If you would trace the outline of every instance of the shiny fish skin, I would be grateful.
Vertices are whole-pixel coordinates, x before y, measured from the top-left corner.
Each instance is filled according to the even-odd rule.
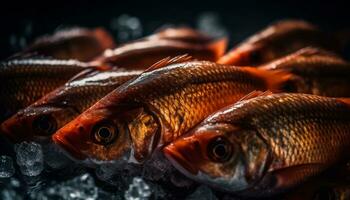
[[[201,44],[197,44],[193,43],[174,40],[160,40],[140,40],[128,43],[120,46],[114,49],[110,49],[105,51],[103,55],[96,60],[99,62],[128,69],[143,69],[149,67],[160,60],[167,57],[173,57],[185,54],[191,55],[194,59],[202,60],[215,61],[224,54],[227,44],[227,39],[222,39],[209,43]]]
[[[275,195],[289,189],[322,172],[336,163],[348,159],[347,153],[350,146],[350,102],[333,98],[302,94],[277,94],[273,95],[262,96],[238,102],[211,115],[192,131],[189,135],[174,142],[163,149],[166,155],[176,167],[189,177],[222,190],[243,196],[258,197]],[[217,145],[221,145],[218,152]]]
[[[20,142],[26,140],[32,140],[38,138],[50,138],[51,134],[73,119],[111,91],[130,79],[135,77],[141,73],[141,71],[127,71],[119,69],[103,72],[98,72],[87,76],[80,79],[69,82],[46,95],[28,107],[18,112],[13,116],[2,123],[1,127],[2,133],[15,142]],[[39,119],[46,120],[43,122],[52,124],[54,130],[49,131],[38,129],[37,124],[34,122]]]
[[[309,46],[318,47],[334,51],[340,51],[342,47],[339,41],[331,35],[321,31],[315,26],[304,21],[296,20],[283,20],[272,24],[235,47],[224,56],[218,60],[218,63],[223,64],[228,64],[242,66],[257,66],[271,61],[294,52],[302,48]]]
[[[159,39],[165,40],[163,39],[169,40],[173,40],[191,43],[198,44],[204,44],[213,41],[213,38],[208,35],[207,35],[196,30],[188,27],[167,27],[169,28],[165,28],[161,29],[152,35],[147,37],[148,40],[161,40]]]
[[[246,68],[240,68],[203,61],[192,61],[168,65],[161,68],[145,72],[137,78],[121,86],[99,101],[93,106],[55,133],[53,137],[54,142],[70,153],[77,159],[118,160],[132,151],[132,157],[138,162],[142,162],[150,156],[154,149],[172,141],[186,132],[212,112],[238,100],[243,96],[253,90],[270,88],[273,90],[279,87],[278,81],[271,85],[266,77],[277,77],[277,75],[270,72],[265,72],[265,76],[259,76]],[[99,130],[103,128],[105,134],[108,128],[108,142],[98,143],[91,138],[100,138]],[[257,72],[263,72],[254,68],[248,68]],[[278,74],[278,79],[284,80]]]
[[[260,68],[267,70],[281,70],[290,72],[296,76],[290,81],[286,88],[286,92],[306,93],[324,96],[337,97],[350,97],[350,64],[341,58],[329,52],[322,50],[309,47],[300,50],[292,54],[262,66]]]
[[[57,59],[76,59],[82,61],[90,61],[94,58],[100,55],[106,49],[115,47],[115,44],[111,35],[107,31],[102,28],[89,29],[85,28],[74,27],[74,28],[65,29],[57,31],[52,35],[48,35],[42,36],[35,40],[33,44],[23,50],[22,54],[35,53],[41,55],[50,56]]]
[[[1,82],[0,93],[1,98],[0,101],[0,122],[16,112],[16,111],[29,105],[41,97],[63,84],[75,75],[84,70],[91,67],[88,64],[73,60],[38,59],[32,59],[18,59],[6,61],[0,63],[0,78]]]

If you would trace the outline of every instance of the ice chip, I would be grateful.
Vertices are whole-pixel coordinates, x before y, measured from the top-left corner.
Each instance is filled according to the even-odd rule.
[[[210,188],[204,185],[202,185],[198,187],[191,195],[187,196],[186,200],[195,200],[199,199],[204,200],[217,200],[217,198]]]
[[[7,178],[12,177],[15,172],[14,165],[13,167],[13,162],[12,158],[8,156],[3,155],[1,156],[0,157],[0,178]]]
[[[113,18],[111,21],[110,26],[112,30],[117,32],[117,37],[118,41],[126,42],[127,41],[131,40],[136,39],[142,36],[142,26],[140,20],[136,17],[130,16],[126,14],[122,14],[124,15],[121,15],[117,18]]]
[[[67,166],[72,163],[71,162],[70,159],[66,156],[65,156],[63,152],[59,150],[57,146],[52,144],[53,143],[48,143],[50,144],[42,145],[42,147],[44,155],[44,162],[49,166],[54,169],[61,169]]]
[[[44,189],[33,195],[32,199],[54,199],[77,200],[96,200],[98,197],[98,189],[95,185],[94,179],[88,174],[87,173],[80,176],[74,178],[65,182],[57,184],[54,184]]]
[[[151,195],[152,194],[151,189],[148,184],[144,182],[144,180],[138,177],[135,177],[132,182],[129,186],[128,190],[125,192],[124,196],[126,200],[148,200]]]
[[[200,14],[197,21],[197,28],[201,31],[207,33],[207,34],[217,38],[220,37],[226,36],[228,33],[227,29],[222,25],[219,14],[214,12],[205,12],[201,14]]]
[[[163,153],[159,151],[155,151],[152,155],[152,157],[144,163],[143,170],[142,174],[144,178],[148,180],[157,181],[165,179],[167,179],[174,169],[171,164],[165,157]]]
[[[19,144],[16,144],[15,149],[17,161],[18,166],[20,167],[20,171],[21,171],[23,175],[30,176],[38,176],[42,171],[44,167],[43,162],[43,153],[41,145],[33,142],[23,142]]]

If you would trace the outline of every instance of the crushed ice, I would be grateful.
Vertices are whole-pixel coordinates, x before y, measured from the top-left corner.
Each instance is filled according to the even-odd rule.
[[[138,177],[134,177],[136,178],[133,178],[132,184],[130,184],[128,189],[125,193],[124,196],[126,200],[148,200],[152,193],[151,190],[150,186],[145,183],[144,180]]]
[[[11,157],[3,155],[1,156],[0,157],[0,178],[7,178],[11,177],[15,173],[15,169],[13,165],[13,161]]]
[[[116,36],[117,36],[116,40],[122,42],[126,42],[130,40],[136,39],[142,36],[143,30],[142,25],[139,19],[136,17],[125,14],[122,15],[116,18],[113,18],[110,23],[111,30],[117,33]]]
[[[28,176],[37,176],[42,172],[44,168],[43,159],[43,153],[41,145],[34,142],[23,142],[15,145],[16,158],[17,162],[18,165],[22,174]]]

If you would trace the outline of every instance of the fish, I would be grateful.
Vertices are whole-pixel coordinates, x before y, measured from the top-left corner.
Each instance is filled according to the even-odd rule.
[[[304,47],[311,46],[322,48],[328,50],[337,52],[341,51],[343,46],[342,41],[333,35],[322,31],[312,24],[301,20],[283,20],[272,24],[256,34],[239,44],[217,61],[219,64],[227,64],[241,66],[257,66],[271,61],[294,52]]]
[[[187,54],[192,57],[199,60],[215,61],[224,54],[227,44],[227,38],[222,38],[209,43],[201,44],[196,44],[192,42],[186,42],[179,40],[162,39],[156,40],[143,39],[121,45],[114,49],[109,49],[105,51],[103,55],[96,59],[96,62],[106,65],[118,66],[119,68],[134,69],[146,68],[151,66],[158,61],[167,57],[173,57],[185,54]]]
[[[50,140],[53,133],[87,109],[100,99],[119,86],[130,79],[135,77],[143,71],[127,71],[123,69],[115,69],[110,71],[100,72],[95,72],[86,76],[71,81],[49,93],[31,105],[19,111],[1,124],[0,132],[13,142],[17,143],[25,141],[45,141]]]
[[[4,61],[0,63],[0,78],[1,82],[0,89],[0,122],[9,117],[17,111],[29,105],[51,91],[60,86],[78,74],[84,71],[99,70],[106,70],[110,68],[107,66],[96,66],[92,64],[78,61],[76,60],[63,60],[48,58],[17,58]]]
[[[284,87],[284,91],[286,92],[305,93],[333,97],[350,97],[350,63],[333,53],[328,51],[311,47],[306,47],[296,52],[258,67],[265,70],[280,70],[289,72],[294,75]]]
[[[128,162],[134,162],[142,165],[150,157],[155,150],[179,137],[214,111],[238,100],[243,96],[256,89],[269,89],[277,91],[280,85],[288,78],[288,74],[259,70],[255,68],[239,68],[207,61],[198,61],[192,60],[187,56],[179,56],[179,57],[164,59],[158,62],[135,79],[129,81],[107,95],[83,113],[56,132],[53,136],[53,141],[73,158],[88,163],[94,160],[104,161],[128,159]]]
[[[348,159],[348,152],[350,145],[350,99],[325,97],[308,94],[282,93],[276,94],[255,92],[240,101],[214,113],[203,121],[186,135],[166,146],[163,150],[165,155],[173,165],[176,168],[189,178],[208,185],[217,189],[244,197],[270,197],[287,191],[321,173],[333,166]]]
[[[171,40],[180,41],[188,43],[201,44],[205,44],[210,42],[214,40],[215,39],[206,34],[196,30],[189,27],[168,27],[166,28],[162,28],[155,33],[151,35],[146,38],[148,40]]]
[[[81,61],[90,61],[102,54],[104,50],[112,48],[116,46],[113,38],[105,29],[101,28],[90,29],[78,27],[69,28],[60,30],[51,35],[45,35],[38,38],[33,43],[23,50],[20,54],[24,54],[37,53],[38,55],[42,55],[58,59],[75,59]]]

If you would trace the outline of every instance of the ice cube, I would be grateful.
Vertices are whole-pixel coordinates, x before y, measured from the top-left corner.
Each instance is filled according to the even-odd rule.
[[[201,14],[200,14],[197,21],[197,28],[201,31],[206,33],[216,38],[226,36],[228,33],[227,29],[222,25],[219,14],[214,12],[205,12]]]
[[[13,167],[13,162],[12,158],[8,156],[3,155],[1,156],[0,157],[0,178],[7,178],[12,177],[15,172],[14,165]]]
[[[134,177],[132,182],[129,186],[128,190],[125,192],[124,196],[126,200],[148,200],[151,195],[152,194],[151,189],[148,184],[144,182],[144,180],[138,177]]]
[[[16,179],[15,178],[11,178],[11,179],[5,182],[4,186],[3,188],[0,181],[0,199],[3,200],[21,200],[23,199],[22,194],[20,191],[21,190],[20,186],[20,182]]]
[[[113,18],[111,21],[110,26],[112,30],[117,32],[117,40],[123,42],[125,42],[131,40],[136,39],[142,36],[142,26],[140,20],[136,17],[130,16],[126,14],[123,14],[117,18]]]
[[[202,185],[198,187],[191,195],[187,196],[186,200],[195,200],[199,199],[204,200],[217,200],[217,198],[210,188],[204,185]]]
[[[49,166],[54,169],[61,169],[71,164],[71,160],[66,156],[64,154],[57,146],[50,143],[48,144],[42,145],[43,152],[44,156],[44,162]]]
[[[175,170],[172,166],[170,162],[167,160],[162,152],[157,150],[153,153],[151,158],[144,163],[143,168],[143,172],[142,174],[145,179],[154,181],[158,181],[164,179],[168,179],[170,174]]]
[[[54,184],[40,191],[32,196],[33,199],[55,199],[76,200],[96,200],[98,197],[98,189],[95,185],[95,183],[93,177],[89,174],[87,173],[80,176],[74,178],[65,182],[57,184]]]
[[[33,142],[23,142],[21,143],[16,145],[15,148],[17,163],[23,175],[30,176],[37,176],[42,172],[44,167],[43,162],[43,153],[41,145]]]

